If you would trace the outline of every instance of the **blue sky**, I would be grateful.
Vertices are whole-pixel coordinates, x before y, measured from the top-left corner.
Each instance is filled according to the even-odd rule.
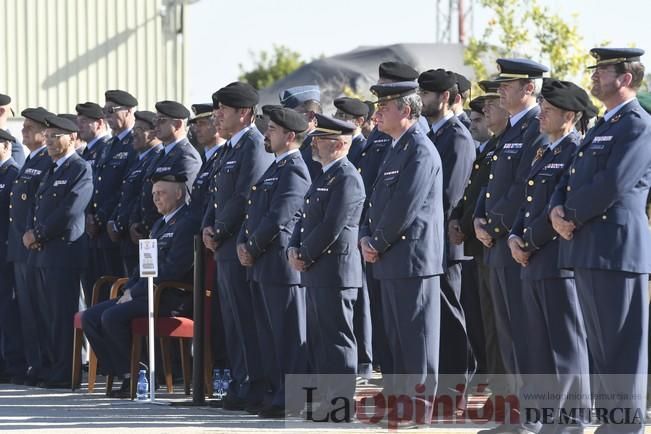
[[[436,4],[434,0],[391,1],[387,0],[328,0],[321,2],[301,0],[200,0],[188,7],[187,47],[189,83],[189,102],[194,103],[208,101],[215,90],[237,79],[240,71],[238,65],[251,66],[249,51],[270,50],[273,44],[285,45],[301,53],[306,60],[321,55],[333,55],[364,45],[385,45],[403,42],[435,42]],[[628,46],[632,44],[651,51],[651,46],[645,47],[646,42],[651,40],[651,26],[648,18],[651,14],[651,0],[631,0],[606,6],[606,2],[594,0],[539,0],[543,4],[571,20],[574,13],[587,49],[603,41],[610,41],[610,45]],[[480,36],[492,13],[475,6],[474,23],[474,35]],[[617,17],[617,23],[611,23],[613,17]]]

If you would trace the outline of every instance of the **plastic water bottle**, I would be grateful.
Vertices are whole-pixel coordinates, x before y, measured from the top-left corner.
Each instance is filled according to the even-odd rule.
[[[230,383],[232,379],[231,376],[230,369],[224,369],[224,372],[222,378],[222,391],[223,397],[225,397],[228,391]]]
[[[213,397],[217,398],[218,399],[222,399],[223,395],[222,382],[222,377],[221,370],[219,369],[214,369],[213,372],[213,377],[212,381],[213,387]]]
[[[139,376],[137,384],[137,390],[136,392],[137,400],[145,400],[149,399],[149,385],[145,369],[139,371]]]

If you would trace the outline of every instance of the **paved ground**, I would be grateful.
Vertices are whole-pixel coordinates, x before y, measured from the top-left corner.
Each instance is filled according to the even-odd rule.
[[[81,392],[52,391],[20,386],[0,385],[0,431],[62,433],[101,433],[118,432],[183,434],[198,432],[220,433],[265,432],[386,432],[388,428],[358,423],[322,425],[300,420],[279,421],[263,421],[253,416],[204,407],[188,407],[172,406],[168,403],[186,401],[186,397],[181,394],[163,394],[158,397],[166,406],[127,400],[109,399],[104,396],[104,384],[99,384],[94,394],[85,393],[85,384]],[[477,428],[448,425],[439,425],[435,427],[421,428],[410,431],[446,434],[467,434],[476,432]],[[593,433],[592,428],[585,433]]]

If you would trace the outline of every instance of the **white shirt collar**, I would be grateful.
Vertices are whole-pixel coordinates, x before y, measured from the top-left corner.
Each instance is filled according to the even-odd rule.
[[[604,114],[604,121],[607,122],[619,111],[627,104],[634,100],[635,98],[636,97],[629,99],[622,103],[618,105]]]
[[[249,131],[252,127],[253,126],[247,126],[233,135],[230,140],[229,140],[232,147],[234,147],[239,141],[245,133]]]
[[[337,162],[341,160],[346,157],[341,157],[337,159],[332,161],[324,166],[323,166],[322,170],[324,174],[325,173]]]
[[[163,216],[165,223],[168,223],[171,218],[184,206],[186,205],[184,204],[182,204],[174,210],[164,216]]]
[[[97,136],[91,140],[92,141],[87,142],[86,147],[87,149],[91,150],[94,145],[101,139],[105,137],[107,135],[99,135],[101,136]]]
[[[431,130],[433,134],[436,134],[439,129],[450,119],[454,116],[454,112],[449,112],[444,115],[444,116],[431,126]]]
[[[512,127],[518,123],[527,113],[535,107],[537,106],[537,104],[533,104],[533,105],[510,117],[509,121],[510,123],[511,128]]]
[[[276,155],[275,162],[278,163],[286,157],[292,154],[299,152],[299,149],[292,149],[290,150],[277,156]]]
[[[548,147],[550,150],[554,150],[569,134],[571,134],[572,131],[571,131],[560,138],[549,145]]]
[[[43,146],[31,152],[30,151],[29,158],[31,159],[33,158],[40,152],[47,147],[45,146],[47,145],[43,145]]]
[[[204,153],[206,160],[206,161],[210,160],[215,153],[223,144],[217,144],[212,147],[208,149],[204,149]]]
[[[180,142],[186,138],[184,137],[181,138],[175,141],[164,146],[164,150],[165,154],[167,154]]]
[[[57,166],[55,169],[55,170],[61,167],[72,155],[76,153],[76,151],[77,150],[73,149],[72,150],[65,154],[62,158],[58,159],[55,163]]]
[[[132,128],[129,128],[121,132],[117,135],[118,138],[121,142],[132,130]]]

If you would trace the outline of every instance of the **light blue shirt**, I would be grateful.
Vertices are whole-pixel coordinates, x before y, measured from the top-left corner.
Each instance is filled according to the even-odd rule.
[[[174,210],[167,214],[163,217],[166,224],[167,223],[168,223],[171,218],[185,205],[183,204],[182,204]]]
[[[132,128],[129,128],[121,132],[117,135],[118,138],[121,142],[132,130]]]
[[[185,139],[185,137],[183,137],[175,141],[164,146],[164,150],[165,154],[168,154],[175,146],[178,143]]]
[[[236,145],[246,132],[252,128],[252,126],[248,126],[239,131],[233,135],[229,141],[232,147]]]
[[[509,121],[511,127],[515,125],[520,120],[531,110],[535,107],[537,106],[537,104],[533,104],[533,105],[510,117]]]
[[[624,106],[629,103],[635,99],[635,97],[634,97],[620,104],[612,109],[608,111],[604,114],[604,121],[607,122]]]
[[[107,135],[101,135],[92,139],[91,141],[87,142],[87,149],[91,150],[94,145],[101,139]]]
[[[59,169],[72,155],[76,153],[77,152],[73,149],[74,150],[70,151],[61,158],[55,162],[56,166],[55,171]]]
[[[29,157],[31,159],[33,158],[40,152],[47,147],[45,146],[47,145],[43,145],[43,146],[34,151],[30,152]]]
[[[223,144],[218,144],[208,149],[204,149],[204,153],[206,160],[206,161],[210,160],[215,153]]]
[[[436,134],[439,129],[450,119],[454,116],[454,112],[449,112],[444,115],[444,116],[431,126],[431,130],[433,134]]]
[[[332,161],[324,166],[323,166],[322,170],[324,174],[325,173],[337,162],[341,160],[346,157],[341,157],[337,159]]]
[[[275,161],[277,163],[278,163],[285,158],[291,154],[299,152],[299,149],[292,149],[280,155],[276,156]]]

